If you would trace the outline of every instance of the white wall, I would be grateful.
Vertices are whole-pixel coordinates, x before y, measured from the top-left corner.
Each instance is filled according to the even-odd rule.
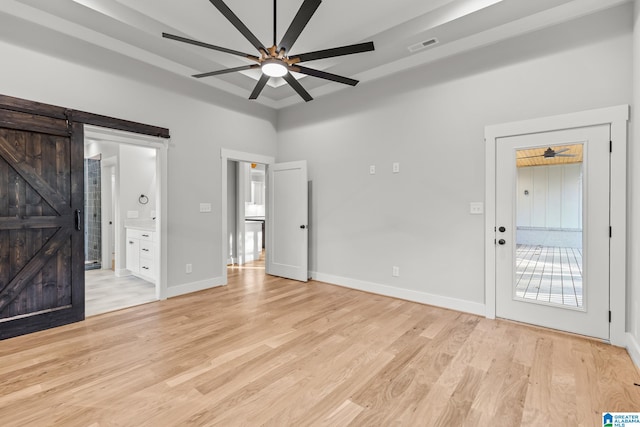
[[[633,106],[631,110],[631,134],[628,152],[629,193],[628,212],[629,233],[627,263],[627,314],[627,330],[629,334],[629,351],[637,366],[640,366],[640,235],[640,172],[638,168],[640,164],[640,132],[639,128],[640,118],[640,56],[640,0],[635,0],[633,17],[634,21],[633,46]]]
[[[119,204],[121,212],[121,217],[126,221],[129,212],[135,212],[139,219],[149,220],[157,216],[156,203],[157,199],[156,190],[156,149],[125,144],[120,144],[119,148],[120,178],[120,187]],[[139,198],[144,194],[149,201],[145,204],[140,203]]]
[[[102,160],[113,157],[117,157],[119,153],[118,144],[110,142],[100,141],[89,141],[85,140],[85,144],[84,157],[89,158],[100,154]]]
[[[582,229],[582,163],[528,167],[521,167],[517,169],[517,226],[562,229]]]
[[[108,68],[108,72],[85,66],[63,59],[65,52],[82,51],[85,46],[68,43],[57,48],[53,45],[45,47],[63,56],[58,58],[6,42],[0,42],[0,55],[5,59],[0,70],[0,93],[7,95],[169,128],[172,136],[168,153],[168,284],[170,295],[220,283],[222,275],[221,266],[221,179],[220,148],[224,147],[236,150],[274,156],[276,147],[275,113],[244,100],[230,101],[223,95],[194,86],[186,77],[181,80],[132,60],[124,59],[106,51],[99,58],[106,62],[95,65]],[[195,94],[191,97],[180,95],[170,89],[176,85]],[[199,213],[200,202],[212,203],[212,213]],[[185,274],[185,263],[193,263],[193,274]],[[130,73],[137,79],[121,77],[119,71]],[[41,43],[48,42],[47,33]],[[240,101],[247,111],[243,113]]]
[[[603,14],[531,34],[418,68],[316,100],[302,108],[297,106],[282,111],[278,119],[278,161],[307,160],[312,188],[311,267],[316,277],[337,283],[484,313],[483,216],[469,214],[469,202],[484,201],[484,129],[485,125],[629,103],[631,99],[631,10],[627,5]],[[400,174],[391,173],[392,162],[400,162]],[[400,277],[391,277],[393,265],[400,267]],[[369,165],[377,165],[377,174],[369,175]]]

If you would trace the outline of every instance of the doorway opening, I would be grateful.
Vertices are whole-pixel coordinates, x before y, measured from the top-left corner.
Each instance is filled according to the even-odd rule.
[[[256,271],[261,278],[265,277],[267,258],[266,249],[268,245],[268,217],[267,213],[268,205],[266,198],[267,190],[267,174],[269,166],[275,163],[275,158],[258,154],[222,149],[221,151],[222,179],[222,228],[225,238],[221,239],[222,245],[222,252],[221,267],[223,278],[223,283],[227,284],[229,276],[246,271]],[[252,169],[256,184],[252,186]],[[256,221],[247,221],[246,212],[250,213],[248,218]],[[247,222],[249,222],[249,235],[247,231]],[[249,248],[249,258],[247,258],[247,248]],[[264,241],[265,250],[261,250]]]
[[[267,166],[259,163],[227,160],[228,169],[227,180],[228,255],[227,268],[234,268],[265,269],[266,248],[266,177]]]
[[[160,277],[161,267],[160,223],[161,215],[161,172],[159,154],[163,154],[157,144],[144,142],[153,138],[89,126],[85,126],[85,280],[85,315],[91,316],[158,300],[162,294]]]
[[[234,191],[229,189],[228,183],[233,175],[229,165],[233,162],[245,162],[265,165],[265,235],[265,273],[272,275],[307,282],[309,278],[308,271],[308,230],[309,186],[306,161],[297,161],[276,164],[272,157],[221,149],[222,171],[221,187],[222,191],[222,228],[225,238],[221,239],[221,263],[224,285],[228,282],[227,267],[229,263],[231,240],[235,239],[237,251],[241,256],[246,253],[244,237],[234,237],[233,226],[229,222],[233,216],[229,211],[229,206],[234,205],[244,210],[244,204],[233,200]],[[243,215],[241,220],[236,222],[238,228],[246,227]]]

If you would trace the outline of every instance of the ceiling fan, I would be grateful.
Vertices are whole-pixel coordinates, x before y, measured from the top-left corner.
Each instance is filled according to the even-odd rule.
[[[166,33],[162,34],[165,38],[243,57],[255,62],[254,64],[198,74],[192,76],[199,78],[258,68],[262,70],[262,75],[248,99],[257,99],[270,77],[281,77],[307,102],[313,99],[310,95],[290,72],[296,72],[348,85],[354,86],[359,82],[353,79],[299,65],[303,62],[371,51],[375,49],[372,41],[294,55],[289,54],[293,45],[319,6],[322,0],[305,0],[278,45],[276,41],[276,0],[273,3],[273,45],[267,49],[228,7],[223,0],[209,0],[227,19],[258,51],[260,56],[253,55],[179,36]]]
[[[559,150],[555,151],[550,147],[545,150],[543,154],[523,157],[519,157],[518,159],[524,159],[538,157],[550,158],[561,157],[576,157],[576,155],[574,154],[562,154],[570,150],[570,148],[566,148]]]

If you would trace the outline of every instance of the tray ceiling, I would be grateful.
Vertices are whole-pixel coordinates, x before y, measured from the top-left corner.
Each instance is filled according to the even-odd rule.
[[[371,52],[305,63],[307,66],[367,82],[410,68],[618,5],[627,0],[398,0],[394,1],[370,0],[324,0],[294,46],[293,54],[373,40],[376,50]],[[20,38],[29,36],[30,26],[43,27],[62,37],[71,37],[127,57],[142,61],[188,80],[192,74],[246,65],[251,63],[243,58],[176,42],[161,37],[161,32],[168,32],[220,46],[253,54],[256,49],[206,0],[3,0],[0,4],[0,24],[18,20],[30,24],[17,26],[24,29],[24,35],[14,30],[0,35],[10,42],[19,42]],[[227,5],[265,45],[271,45],[273,28],[273,0],[226,0]],[[196,84],[212,86],[241,98],[248,98],[260,75],[259,70],[198,79]],[[258,100],[254,101],[276,109],[303,102],[295,92],[280,79],[272,79]],[[297,75],[301,83],[315,98],[339,90],[359,90],[341,84],[306,76]],[[281,38],[303,0],[278,0],[277,33]],[[409,47],[434,38],[439,42],[412,53]]]

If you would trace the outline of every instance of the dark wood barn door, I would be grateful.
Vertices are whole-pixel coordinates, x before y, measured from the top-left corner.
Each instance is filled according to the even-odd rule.
[[[0,109],[0,339],[7,338],[84,319],[84,236],[81,209],[83,205],[83,126],[64,119],[47,117],[28,113]]]

